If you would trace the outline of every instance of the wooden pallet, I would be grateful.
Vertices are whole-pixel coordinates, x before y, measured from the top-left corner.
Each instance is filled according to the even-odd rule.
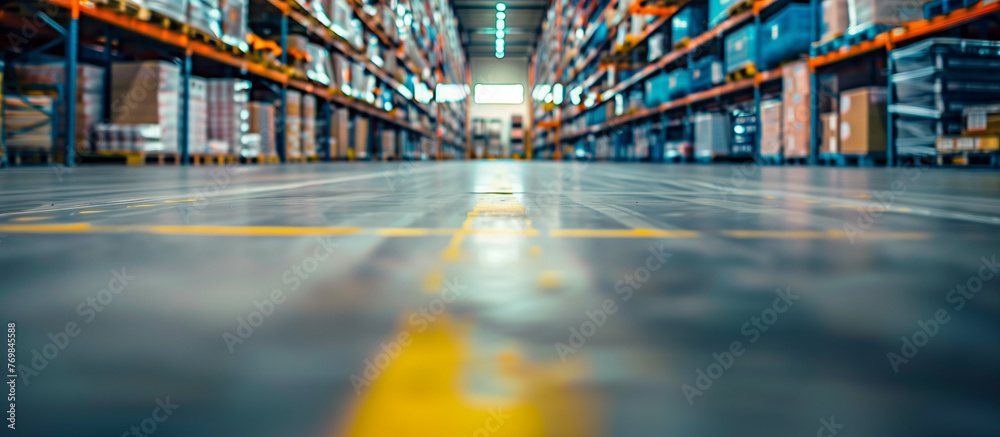
[[[937,156],[937,164],[940,166],[964,166],[969,167],[976,166],[981,167],[1000,168],[1000,154],[995,151],[991,152],[975,151],[964,151],[952,153],[942,153]]]
[[[818,157],[819,164],[840,167],[870,167],[885,166],[887,163],[887,156],[883,153],[874,153],[876,154],[855,155],[833,154],[820,154]]]
[[[784,157],[782,161],[784,165],[809,165],[809,157]]]
[[[752,10],[755,2],[754,0],[743,0],[736,4],[731,6],[728,12],[729,17],[733,17],[741,14],[747,11]]]
[[[218,164],[216,165],[235,164],[237,161],[236,156],[232,154],[218,154],[196,153],[189,154],[193,166]]]
[[[239,156],[237,162],[243,164],[279,164],[280,160],[278,157],[273,155],[269,156],[259,155],[255,157],[247,157]]]
[[[165,165],[169,162],[167,158],[170,158],[169,163],[173,165],[180,165],[179,153],[175,152],[143,152],[121,151],[100,151],[93,154],[100,157],[123,158],[126,165],[133,166],[145,165],[151,163],[157,165]]]
[[[307,158],[303,156],[298,156],[294,157],[288,156],[285,160],[286,163],[303,163],[307,162]]]
[[[854,46],[863,42],[872,40],[880,34],[899,26],[890,24],[872,23],[862,29],[850,34],[844,34],[813,44],[812,49],[812,56],[820,56],[824,55]]]
[[[230,53],[237,56],[243,56],[246,54],[238,47],[227,44],[219,38],[209,34],[202,30],[194,27],[189,27],[187,32],[190,38],[202,42],[215,48],[218,50]]]
[[[757,67],[753,64],[749,64],[736,71],[726,74],[726,82],[737,82],[749,78],[755,77],[758,72]]]
[[[188,28],[187,24],[141,5],[125,0],[104,0],[96,3],[96,4],[110,9],[122,14],[147,22],[157,25],[165,29],[175,31],[182,33],[186,33]]]
[[[49,150],[40,149],[36,150],[27,149],[23,150],[13,149],[8,148],[7,153],[8,164],[16,166],[25,165],[50,165],[59,162],[62,157],[61,153],[58,157]]]

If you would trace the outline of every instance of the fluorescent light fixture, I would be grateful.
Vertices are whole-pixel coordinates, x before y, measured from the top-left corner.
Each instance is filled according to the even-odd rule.
[[[450,84],[438,83],[435,88],[435,98],[436,102],[441,103],[461,102],[465,99],[466,93],[465,88],[463,84]]]
[[[497,19],[499,20],[503,20],[507,17],[506,16],[505,12],[497,12],[496,15]]]
[[[500,31],[503,31],[505,28],[505,24],[504,20],[497,20],[496,24],[496,28]]]
[[[555,84],[553,88],[553,100],[556,105],[562,104],[564,99],[564,89],[562,84]]]
[[[505,34],[503,30],[497,30],[496,33],[496,37],[499,39],[503,39],[505,36]]]
[[[499,11],[505,11],[506,7],[507,6],[503,3],[497,3],[496,5],[496,9]]]
[[[504,52],[500,51],[499,51],[495,53],[495,57],[499,59],[502,59],[504,56]]]
[[[474,100],[476,104],[521,104],[524,100],[524,89],[522,84],[475,84],[474,89]],[[502,54],[498,53],[498,57],[502,57]]]

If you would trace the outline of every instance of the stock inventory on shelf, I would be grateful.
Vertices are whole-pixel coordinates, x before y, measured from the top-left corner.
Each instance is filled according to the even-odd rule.
[[[995,70],[1000,66],[1000,5],[994,0],[978,2],[890,0],[695,0],[672,2],[601,0],[574,2],[556,0],[549,7],[529,70],[533,127],[533,156],[557,159],[594,159],[686,162],[753,159],[766,164],[799,163],[835,165],[891,165],[917,161],[942,164],[998,166],[1000,77],[974,73]]]
[[[65,163],[116,161],[139,164],[149,161],[172,163],[305,161],[347,159],[444,159],[465,157],[467,137],[467,62],[457,20],[448,2],[439,0],[349,2],[341,0],[177,0],[29,0],[7,3],[0,12],[0,24],[10,31],[10,49],[4,52],[3,98],[0,164]],[[435,87],[459,84],[461,97],[434,100]],[[29,28],[20,18],[34,17]]]

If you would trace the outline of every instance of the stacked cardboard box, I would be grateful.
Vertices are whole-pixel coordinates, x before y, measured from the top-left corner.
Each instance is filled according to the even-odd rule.
[[[192,77],[189,82],[189,98],[187,129],[188,131],[188,149],[189,153],[196,150],[203,150],[207,145],[209,141],[208,130],[208,111],[207,90],[208,84],[206,80],[202,78]]]
[[[398,155],[397,151],[398,147],[395,130],[391,129],[383,129],[380,147],[381,145],[382,160],[389,160],[396,159]]]
[[[784,156],[793,158],[810,156],[811,149],[810,72],[805,60],[787,64],[782,68],[783,76],[782,102],[785,115],[782,127],[782,132]]]
[[[250,85],[248,81],[236,79],[209,79],[207,85],[209,150],[198,151],[201,153],[230,153],[239,155],[242,151],[244,136],[248,129],[248,122],[249,114],[247,108]]]
[[[331,143],[332,141],[331,155],[333,158],[346,159],[349,157],[349,110],[346,108],[336,108],[334,112],[331,124]]]
[[[285,156],[295,158],[303,156],[301,138],[302,140],[302,94],[296,91],[288,90],[286,93],[286,111],[284,123],[285,133]]]
[[[325,85],[330,85],[333,74],[329,54],[325,48],[316,44],[308,43],[306,45],[307,53],[310,58],[306,64],[306,76],[310,79]]]
[[[275,145],[275,107],[272,103],[258,102],[250,102],[248,106],[249,108],[249,127],[247,137],[247,147],[257,155],[272,156],[276,156]]]
[[[159,142],[163,145],[160,150],[174,152],[178,151],[180,91],[180,68],[175,64],[162,61],[144,61],[142,62],[121,62],[112,64],[111,115],[113,124],[140,125],[157,125],[160,131]],[[147,143],[156,148],[155,141],[144,142],[139,140],[133,141],[121,142],[135,148]],[[146,139],[155,137],[147,135],[145,130],[141,130],[142,134],[137,136]],[[131,132],[136,130],[123,128],[112,131]],[[117,143],[110,143],[105,146],[112,146]]]
[[[886,152],[887,90],[883,87],[866,87],[846,91],[841,94],[840,104],[840,150],[842,154],[861,155],[872,153],[882,153]]]
[[[840,121],[839,112],[820,114],[820,121],[821,135],[819,149],[820,153],[825,154],[835,154],[840,153]]]
[[[21,151],[25,150],[40,151],[48,151],[53,149],[53,123],[49,114],[53,114],[55,99],[50,96],[33,96],[5,95],[4,100],[5,109],[3,121],[6,137],[6,145],[9,151]]]
[[[187,14],[188,0],[132,0],[132,2],[139,6],[164,16],[178,23],[185,23]]]
[[[308,157],[313,157],[317,155],[316,144],[316,97],[311,94],[305,94],[302,98],[302,107],[301,114],[302,118],[301,125],[302,141],[301,139],[302,155]]]
[[[104,75],[105,68],[86,64],[78,64],[77,73],[77,89],[75,95],[76,104],[75,137],[75,147],[78,152],[86,152],[91,150],[93,145],[90,137],[92,129],[100,120],[103,114]],[[52,90],[39,90],[46,94],[62,92],[65,81],[65,63],[47,63],[46,64],[18,65],[17,70],[19,83],[24,86],[32,86],[45,85]],[[64,144],[65,130],[65,122],[60,122],[56,146],[61,149]],[[65,120],[65,106],[61,105],[58,109],[60,120]]]
[[[848,8],[848,0],[822,0],[822,9],[821,40],[826,41],[843,35],[847,30],[850,25],[850,20]]]
[[[359,116],[354,119],[354,141],[353,148],[355,159],[364,159],[368,157],[369,139],[369,121],[367,117]]]
[[[760,121],[761,131],[760,154],[764,156],[780,156],[782,152],[782,136],[783,117],[782,104],[781,100],[769,100],[761,102],[761,108]]]

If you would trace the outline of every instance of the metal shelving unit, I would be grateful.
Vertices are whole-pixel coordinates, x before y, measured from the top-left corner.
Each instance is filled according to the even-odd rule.
[[[36,11],[49,27],[58,31],[64,50],[58,51],[55,42],[32,43],[31,50],[50,52],[65,60],[67,73],[75,70],[81,56],[79,45],[86,44],[88,61],[100,61],[109,76],[111,62],[133,56],[148,59],[152,56],[181,66],[182,95],[188,96],[188,79],[198,72],[207,77],[241,78],[251,81],[256,88],[271,91],[280,107],[277,116],[275,142],[278,156],[285,161],[283,122],[287,115],[287,91],[292,90],[316,96],[319,117],[318,151],[323,160],[331,159],[329,123],[334,110],[345,107],[353,117],[368,117],[374,121],[372,132],[382,129],[395,129],[400,136],[424,138],[433,142],[430,158],[459,157],[465,155],[467,131],[467,103],[448,104],[419,99],[407,86],[377,65],[360,49],[354,47],[295,0],[250,0],[248,8],[265,18],[250,25],[252,30],[265,30],[278,35],[279,64],[272,64],[253,49],[236,51],[197,39],[169,26],[141,19],[110,7],[81,0],[26,0],[22,5]],[[417,37],[431,49],[427,54],[403,50],[403,42],[389,37],[358,2],[347,1],[354,14],[363,24],[364,32],[377,38],[384,54],[396,58],[400,67],[432,90],[436,83],[468,84],[468,69],[463,48],[457,47],[456,24],[433,22],[453,15],[433,10],[430,0],[412,0],[406,5],[419,5],[430,14],[432,31],[423,26]],[[363,65],[366,72],[376,77],[379,84],[396,94],[406,109],[424,115],[426,123],[416,124],[396,116],[396,108],[384,108],[348,95],[330,85],[298,76],[284,67],[289,65],[289,34],[293,31],[324,47],[329,54],[338,53]],[[180,101],[179,153],[183,163],[188,162],[187,116],[188,98]],[[0,14],[0,23],[7,27],[20,26],[17,12],[8,6]],[[75,136],[70,134],[65,139],[64,164],[75,164]],[[72,96],[76,89],[75,74],[67,74],[63,94]],[[75,117],[64,117],[65,132],[75,132]],[[66,114],[76,114],[75,99],[65,99]],[[81,25],[88,31],[81,36]],[[45,5],[46,12],[36,10]]]

